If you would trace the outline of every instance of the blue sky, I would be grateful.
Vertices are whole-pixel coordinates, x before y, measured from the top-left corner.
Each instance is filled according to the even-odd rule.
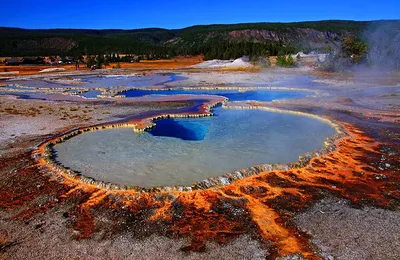
[[[305,0],[301,1],[289,0],[257,0],[249,1],[223,0],[219,1],[203,0],[186,1],[182,0],[170,1],[150,0],[146,1],[138,0],[106,0],[47,0],[43,1],[39,0],[34,1],[0,0],[0,7],[1,13],[0,26],[30,28],[81,28],[104,29],[109,28],[128,29],[152,27],[172,28],[181,28],[193,25],[201,24],[259,22],[279,22],[325,20],[330,19],[361,20],[394,19],[400,19],[400,0],[337,0],[333,1],[315,0]]]

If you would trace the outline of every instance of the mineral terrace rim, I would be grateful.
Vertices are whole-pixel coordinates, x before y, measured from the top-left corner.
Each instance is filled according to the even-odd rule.
[[[113,86],[118,88],[114,90],[109,90],[105,87],[94,87],[90,88],[78,87],[71,88],[76,91],[67,93],[63,92],[56,92],[59,91],[65,91],[66,89],[62,87],[44,88],[46,87],[41,88],[33,87],[26,85],[15,83],[12,84],[0,84],[0,86],[5,87],[10,86],[14,86],[18,88],[27,88],[31,90],[29,91],[40,93],[44,91],[51,94],[60,94],[68,96],[76,96],[80,97],[84,99],[92,99],[80,95],[84,93],[91,90],[96,90],[101,91],[101,94],[97,94],[97,98],[108,98],[112,97],[117,98],[127,98],[123,93],[130,91],[137,90],[155,91],[178,90],[211,90],[209,91],[218,90],[227,90],[252,91],[256,90],[267,91],[273,90],[282,91],[299,91],[313,93],[316,95],[320,95],[320,90],[313,90],[305,88],[292,87],[268,86],[247,87],[243,86],[208,86],[186,87],[162,87],[152,88],[136,86],[132,87],[120,86]],[[24,91],[19,89],[15,89],[8,94],[19,93],[23,93]],[[187,95],[185,94],[178,94],[181,95]],[[129,97],[132,98],[137,98],[135,97]]]
[[[45,167],[44,174],[56,178],[60,183],[66,179],[72,179],[78,182],[96,186],[99,188],[109,190],[130,190],[138,192],[145,192],[150,193],[168,191],[177,191],[181,192],[186,191],[201,190],[228,185],[238,180],[258,174],[265,171],[280,170],[286,171],[290,169],[301,168],[305,167],[311,159],[330,153],[336,150],[336,146],[335,141],[350,136],[343,126],[329,119],[309,113],[263,106],[256,106],[245,103],[245,105],[227,105],[227,98],[223,101],[218,101],[208,105],[203,105],[204,112],[189,114],[165,114],[141,119],[148,123],[140,128],[134,123],[129,122],[119,123],[103,124],[72,129],[60,135],[41,143],[32,153],[32,157]],[[150,188],[146,188],[134,185],[120,185],[99,180],[79,174],[70,169],[66,169],[64,165],[54,160],[54,151],[52,148],[55,144],[63,142],[77,135],[90,131],[95,131],[103,129],[124,128],[132,128],[134,132],[143,132],[155,126],[154,120],[170,118],[182,118],[205,117],[213,116],[210,109],[221,104],[224,108],[235,109],[249,109],[262,110],[279,113],[283,113],[309,117],[328,123],[335,129],[336,133],[326,138],[325,142],[325,147],[315,151],[307,152],[299,156],[298,160],[292,163],[282,164],[259,164],[246,168],[239,169],[235,171],[225,173],[217,177],[211,177],[201,181],[196,182],[188,186],[181,185],[165,186],[155,186]]]

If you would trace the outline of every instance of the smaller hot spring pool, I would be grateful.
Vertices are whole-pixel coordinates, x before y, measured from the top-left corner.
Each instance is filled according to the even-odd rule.
[[[327,137],[332,135],[336,132],[330,125],[317,119],[301,116],[257,110],[236,110],[219,107],[215,109],[215,116],[208,118],[169,119],[157,121],[157,127],[148,132],[135,133],[129,128],[123,128],[84,133],[54,146],[57,156],[57,160],[67,167],[80,172],[84,175],[97,179],[118,184],[138,185],[144,187],[168,185],[189,185],[208,178],[222,175],[223,173],[249,167],[256,164],[267,163],[287,163],[296,161],[300,154],[322,148]]]
[[[204,89],[183,89],[161,90],[143,90],[137,89],[128,91],[121,93],[128,97],[138,97],[160,95],[180,95],[184,94],[193,95],[215,95],[227,97],[231,101],[243,101],[247,100],[264,101],[270,101],[278,99],[300,98],[305,97],[310,94],[310,92],[302,91],[275,90],[271,90],[261,89],[255,90],[239,91],[236,89],[227,90],[217,89],[210,89],[212,90]]]

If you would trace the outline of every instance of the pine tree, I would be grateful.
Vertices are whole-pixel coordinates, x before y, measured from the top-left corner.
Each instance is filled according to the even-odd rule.
[[[289,54],[286,60],[286,65],[287,67],[291,67],[294,66],[295,62],[291,54]]]

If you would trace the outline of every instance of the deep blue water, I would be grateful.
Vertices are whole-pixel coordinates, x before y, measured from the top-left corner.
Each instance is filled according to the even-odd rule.
[[[209,118],[204,118],[202,119],[182,119],[184,120],[166,119],[160,120],[156,122],[156,127],[148,131],[148,132],[154,136],[163,136],[179,138],[183,140],[190,141],[199,141],[204,139],[208,132]]]
[[[231,101],[255,100],[260,101],[271,101],[277,99],[303,97],[307,95],[307,92],[299,91],[256,90],[244,91],[240,92],[237,90],[186,90],[180,89],[178,90],[160,90],[156,91],[148,90],[132,90],[125,93],[128,97],[136,96],[135,97],[150,95],[167,95],[188,94],[199,95],[201,94],[225,96]],[[191,118],[187,119],[171,119],[173,118],[157,121],[156,127],[150,130],[149,133],[154,136],[163,136],[179,138],[188,141],[199,141],[204,139],[208,132],[209,119],[200,118],[196,119]],[[220,109],[214,109],[214,116],[218,118]]]
[[[251,90],[247,91],[229,90],[191,90],[178,89],[174,90],[133,90],[127,91],[123,93],[127,97],[141,97],[151,95],[178,95],[182,94],[201,95],[215,95],[227,97],[231,101],[242,101],[246,100],[267,101],[271,101],[276,99],[297,98],[302,98],[310,94],[307,92],[301,91],[267,90]]]

